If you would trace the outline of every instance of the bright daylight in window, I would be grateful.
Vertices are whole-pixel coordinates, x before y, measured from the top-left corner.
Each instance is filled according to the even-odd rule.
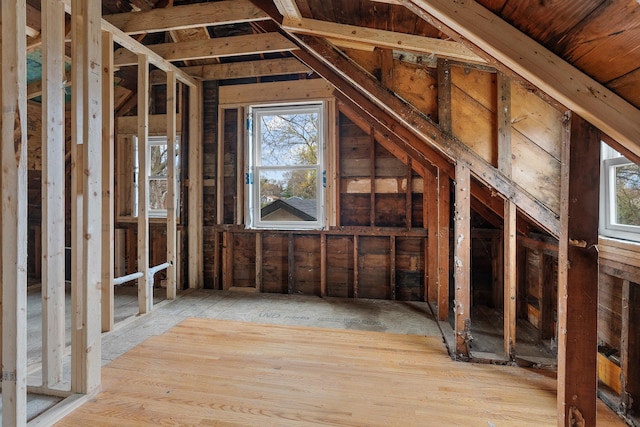
[[[157,137],[149,137],[147,146],[148,176],[149,187],[148,194],[148,211],[150,217],[166,217],[167,213],[167,196],[168,160],[167,139],[164,135]],[[134,191],[132,192],[133,198],[133,216],[137,216],[138,212],[138,204],[139,160],[137,139],[135,139],[133,144],[134,154]],[[175,174],[179,181],[180,172],[179,138],[176,138],[175,159]],[[179,185],[176,186],[177,197],[179,200]],[[178,202],[175,207],[179,206]]]
[[[623,157],[620,153],[603,143],[602,157],[600,234],[609,237],[640,241],[640,167],[636,164]]]
[[[324,215],[323,166],[324,129],[323,118],[323,104],[309,104],[309,105],[258,107],[251,108],[251,122],[253,127],[249,147],[249,171],[246,177],[246,182],[249,186],[249,226],[255,228],[314,229],[322,228]]]

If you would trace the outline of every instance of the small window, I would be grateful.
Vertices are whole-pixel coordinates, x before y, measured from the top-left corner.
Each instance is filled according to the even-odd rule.
[[[148,177],[149,188],[148,195],[148,207],[149,217],[166,218],[167,214],[167,190],[168,160],[167,139],[164,135],[159,137],[149,137],[147,145]],[[138,200],[139,162],[137,138],[134,138],[133,151],[134,149],[134,182],[132,196],[133,216],[137,218],[138,212]],[[180,168],[179,139],[177,136],[175,151],[175,167],[174,172],[177,179],[176,191],[178,201],[180,196],[179,187]],[[176,204],[176,216],[178,213],[179,201]]]
[[[640,167],[636,164],[623,157],[620,153],[603,143],[603,149],[601,177],[601,199],[600,234],[609,237],[640,241]]]
[[[249,218],[248,225],[255,228],[302,229],[318,229],[324,226],[324,190],[323,179],[324,165],[323,161],[324,135],[323,104],[259,107],[254,107],[250,110],[252,129],[249,144],[249,170],[246,177],[246,183],[250,189],[248,193]]]

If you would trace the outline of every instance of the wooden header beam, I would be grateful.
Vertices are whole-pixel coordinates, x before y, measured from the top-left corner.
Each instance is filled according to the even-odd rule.
[[[177,61],[247,55],[291,51],[297,49],[296,45],[278,33],[264,33],[211,39],[207,40],[197,40],[185,42],[150,45],[146,47],[155,55],[167,61]],[[137,64],[137,54],[127,46],[122,46],[127,49],[119,49],[115,54],[115,66],[131,66]]]
[[[636,155],[640,155],[640,110],[635,107],[607,88],[582,72],[474,1],[454,2],[447,0],[399,0],[403,5],[429,22],[436,20],[444,24],[438,27],[447,32],[446,26],[455,32],[448,35],[465,43],[473,50],[481,50],[530,82],[575,112],[625,146]]]
[[[165,31],[181,30],[201,27],[259,21],[269,19],[268,15],[247,0],[226,0],[213,3],[202,3],[154,9],[142,12],[133,12],[105,15],[104,19],[123,31],[125,34],[150,33]]]
[[[486,63],[487,61],[474,53],[458,42],[438,39],[370,28],[304,18],[298,19],[292,19],[285,16],[282,26],[285,30],[297,33],[323,37],[331,39],[342,40],[354,43],[419,53],[432,53],[439,57],[443,57],[467,62]]]

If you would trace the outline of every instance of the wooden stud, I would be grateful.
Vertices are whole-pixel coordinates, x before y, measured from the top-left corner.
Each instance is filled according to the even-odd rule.
[[[48,387],[62,382],[65,342],[65,183],[64,172],[65,144],[64,135],[65,129],[63,81],[65,77],[63,60],[64,56],[64,8],[60,2],[51,0],[42,1],[42,64],[43,68],[42,131],[42,274],[42,353],[43,357],[42,372],[43,387]]]
[[[189,88],[189,168],[188,172],[189,180],[188,190],[189,194],[188,200],[188,265],[189,289],[202,288],[204,284],[203,237],[203,189],[202,185],[203,173],[203,162],[202,113],[203,104],[202,95],[202,84],[198,83],[195,87]],[[218,199],[218,223],[221,223],[222,213],[221,197],[223,193],[222,181],[223,171],[222,165],[223,157],[218,159],[218,172],[219,180],[217,190],[219,194]],[[218,155],[223,151],[223,144],[219,133],[218,144]]]
[[[322,233],[320,237],[321,240],[320,245],[320,269],[321,267],[320,275],[321,273],[320,281],[321,297],[326,297],[327,283],[327,237],[325,233]]]
[[[222,235],[222,290],[228,290],[232,285],[231,281],[232,277],[232,270],[230,266],[232,261],[233,243],[233,237],[231,232],[223,232]]]
[[[444,174],[439,169],[437,178],[438,192],[437,198],[438,234],[438,250],[437,257],[438,267],[437,276],[438,290],[437,294],[438,300],[438,320],[442,321],[446,321],[448,317],[449,305],[449,284],[450,270],[449,265],[450,243],[450,182],[448,176]]]
[[[390,296],[391,300],[396,300],[396,236],[390,236],[390,251],[389,255],[390,261]]]
[[[167,139],[167,187],[166,204],[167,236],[166,240],[167,252],[167,262],[171,264],[167,269],[166,277],[167,281],[166,285],[167,299],[172,300],[176,298],[177,289],[176,272],[178,268],[176,255],[177,249],[177,205],[178,189],[176,171],[176,111],[177,81],[174,71],[167,72],[166,91]]]
[[[27,375],[26,368],[27,340],[27,303],[26,296],[27,276],[27,182],[27,116],[26,93],[26,25],[25,0],[2,1],[2,41],[1,54],[2,74],[1,79],[2,113],[1,176],[2,204],[0,217],[2,222],[1,256],[2,312],[2,420],[5,425],[26,425],[27,394],[26,389]]]
[[[507,177],[511,177],[512,159],[511,136],[511,80],[502,73],[497,73],[497,107],[498,139],[498,157],[497,162],[499,171]]]
[[[406,188],[405,209],[406,213],[405,222],[407,229],[412,229],[413,198],[413,174],[412,159],[409,157],[407,160],[407,169]]]
[[[338,115],[335,100],[328,100],[326,104],[328,118],[333,118],[333,120],[326,120],[327,124],[327,137],[325,140],[325,149],[326,157],[325,166],[326,182],[324,194],[326,209],[325,213],[326,221],[326,227],[337,226],[337,206],[339,198],[338,177],[336,172],[338,169],[337,159],[339,149],[337,144],[339,129],[337,125]]]
[[[262,239],[263,235],[260,231],[255,234],[256,255],[255,256],[255,287],[258,292],[262,292],[262,286],[263,268],[262,270],[263,262],[263,254]]]
[[[598,253],[598,222],[600,158],[600,139],[598,131],[581,118],[568,112],[563,134],[561,185],[561,230],[559,242],[558,287],[558,425],[595,425],[596,420],[597,362],[596,354],[597,338]]]
[[[516,334],[516,327],[517,315],[516,311],[517,271],[516,254],[517,256],[516,206],[512,201],[505,200],[504,217],[503,242],[504,247],[503,252],[504,265],[503,272],[503,279],[504,301],[503,305],[504,313],[504,349],[505,357],[510,360],[515,356]]]
[[[454,310],[455,314],[455,355],[460,358],[467,358],[469,354],[468,342],[470,337],[470,326],[471,318],[470,314],[471,288],[471,238],[470,215],[470,186],[471,180],[469,167],[464,163],[459,161],[456,165],[455,200],[454,243],[454,270],[455,292]]]
[[[451,68],[450,61],[446,59],[438,59],[437,65],[438,97],[438,121],[440,129],[445,133],[451,134],[452,130],[451,115]]]
[[[293,233],[289,233],[288,238],[288,294],[293,294],[295,290],[295,277],[294,273],[295,263],[295,252],[294,237]]]
[[[640,318],[640,285],[626,280],[623,283],[623,303],[622,307],[623,311],[622,323],[623,327],[622,334],[621,350],[622,360],[622,400],[626,407],[626,411],[632,413],[636,413],[640,405],[637,400],[640,400],[640,365],[637,360],[640,360],[640,326],[633,320]]]
[[[335,154],[335,161],[332,163],[335,170],[333,174],[333,179],[335,179],[335,185],[334,189],[335,199],[335,227],[341,227],[341,195],[342,191],[341,184],[341,158],[340,153],[341,141],[340,112],[335,115],[335,129],[336,127],[335,135],[336,135],[334,152]]]
[[[220,281],[220,267],[221,263],[220,260],[221,256],[220,245],[220,232],[214,230],[214,245],[213,268],[213,289],[217,290],[221,290],[222,288]]]
[[[115,254],[114,241],[114,168],[115,164],[114,115],[114,80],[113,57],[113,35],[108,32],[102,32],[102,114],[102,136],[103,142],[102,151],[102,223],[102,312],[101,316],[102,332],[107,332],[113,330],[114,324],[114,258]]]
[[[224,223],[224,154],[225,130],[224,132],[225,124],[225,118],[226,110],[222,108],[219,108],[218,118],[217,159],[217,165],[216,170],[217,174],[216,181],[217,179],[216,188],[216,223],[220,225]]]
[[[237,117],[237,126],[236,157],[236,175],[235,216],[235,224],[239,225],[243,224],[245,215],[244,206],[245,194],[244,169],[244,165],[248,164],[248,160],[245,164],[244,146],[245,148],[245,110],[243,107],[239,107]]]
[[[153,306],[153,290],[149,288],[148,272],[149,268],[149,221],[148,198],[149,191],[147,147],[148,143],[148,127],[149,93],[148,77],[149,73],[149,62],[147,56],[142,54],[138,58],[138,166],[139,170],[138,177],[138,247],[137,251],[138,271],[143,273],[142,277],[138,279],[138,298],[139,314],[145,314],[151,311]]]
[[[438,186],[436,176],[431,173],[426,173],[424,177],[423,192],[423,223],[426,228],[428,233],[427,242],[425,246],[425,287],[426,287],[424,295],[426,302],[432,302],[437,304],[438,296],[438,255],[439,251],[438,224]]]
[[[375,173],[376,168],[375,165],[375,148],[376,144],[375,137],[375,131],[372,125],[369,130],[370,142],[370,159],[369,157],[370,165],[370,181],[371,185],[370,196],[370,226],[374,227],[376,222],[376,210],[375,206],[376,202],[376,196]]]
[[[356,233],[353,240],[353,272],[354,276],[353,293],[353,298],[358,298],[359,278],[359,239]]]

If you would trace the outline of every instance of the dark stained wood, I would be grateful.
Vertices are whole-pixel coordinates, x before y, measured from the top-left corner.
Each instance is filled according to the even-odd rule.
[[[567,425],[575,425],[579,419],[584,419],[584,425],[595,425],[596,417],[595,413],[597,384],[596,377],[597,361],[596,357],[597,335],[598,251],[598,219],[600,152],[600,133],[576,114],[568,118],[566,138],[563,150],[561,229],[559,244],[558,315],[558,422]]]
[[[636,25],[640,17],[640,6],[637,2],[621,1],[609,2],[605,1],[583,21],[562,37],[557,49],[561,56],[582,70],[587,74],[593,76],[599,81],[604,83],[624,75],[638,68],[640,61],[640,53],[637,48],[637,42],[640,35],[640,26]]]
[[[359,269],[358,273],[357,294],[359,298],[368,298],[387,299],[390,297],[389,286],[389,281],[391,265],[390,254],[391,250],[390,245],[390,239],[387,237],[358,236],[358,263]]]
[[[502,18],[533,38],[539,41],[546,47],[553,51],[563,36],[570,30],[581,25],[582,21],[595,11],[605,0],[593,0],[576,2],[571,0],[564,0],[549,2],[542,2],[538,0],[508,0],[499,13]],[[479,1],[484,5],[485,1]]]
[[[437,304],[438,291],[437,287],[438,283],[438,254],[439,250],[438,225],[438,189],[437,176],[429,173],[424,178],[423,190],[424,194],[424,224],[428,231],[427,246],[425,250],[426,267],[425,270],[426,274],[425,283],[426,288],[425,295],[425,301]]]
[[[497,78],[497,102],[496,106],[497,124],[497,161],[498,169],[507,177],[511,178],[512,147],[511,149],[511,80],[502,73],[498,73]]]
[[[376,144],[375,139],[375,133],[372,126],[369,133],[370,139],[369,154],[370,182],[371,186],[370,195],[370,225],[375,227],[376,223],[376,188],[375,181],[376,176],[375,171],[375,160],[376,162],[375,149]]]
[[[637,414],[640,407],[640,362],[640,326],[634,319],[640,319],[640,284],[631,282],[629,284],[628,317],[627,354],[625,368],[623,372],[625,384],[623,391],[626,393],[625,398],[629,405],[629,412]]]
[[[354,264],[353,236],[327,236],[327,296],[348,298],[353,296]]]
[[[451,101],[451,69],[450,62],[445,59],[439,59],[437,68],[438,94],[438,123],[443,132],[450,134],[452,132]]]
[[[308,295],[313,295],[320,296],[321,290],[321,271],[320,253],[321,249],[320,236],[316,235],[296,235],[294,238],[294,248],[293,248],[295,288],[292,293]]]
[[[360,267],[359,244],[359,239],[358,235],[354,235],[353,242],[353,298],[359,298],[359,278]]]
[[[288,238],[288,293],[290,294],[294,293],[295,287],[295,248],[294,235],[291,233],[289,233]]]
[[[448,317],[449,307],[449,293],[450,271],[449,265],[450,249],[450,181],[448,176],[440,172],[437,177],[438,189],[437,214],[438,218],[438,251],[437,255],[438,263],[438,294],[438,320],[442,321],[446,321]]]
[[[277,233],[265,232],[262,239],[263,249],[263,292],[284,293],[288,293],[288,273],[289,269],[288,262],[288,234],[284,233]]]
[[[255,287],[256,283],[256,234],[247,234],[233,233],[233,256],[232,267],[233,287]]]
[[[395,300],[396,298],[396,286],[397,288],[396,279],[396,240],[395,236],[391,236],[389,246],[390,244],[390,255],[389,253],[390,261],[390,299]]]

